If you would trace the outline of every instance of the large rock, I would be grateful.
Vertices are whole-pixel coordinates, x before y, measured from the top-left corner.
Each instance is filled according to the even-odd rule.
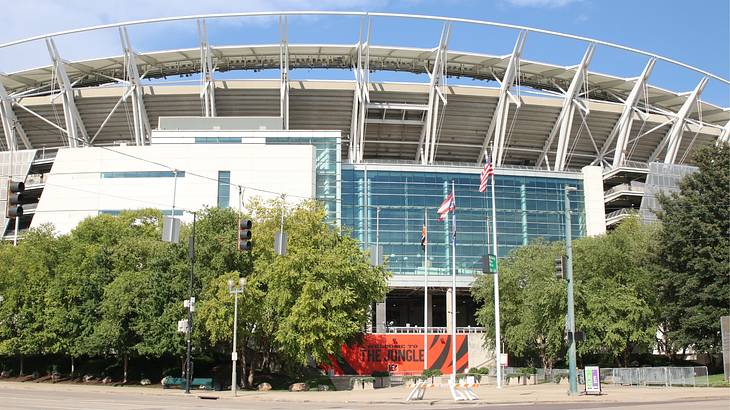
[[[0,377],[3,378],[9,378],[11,376],[12,372],[12,370],[2,370],[4,371],[0,372]]]
[[[151,385],[151,380],[149,379],[145,378],[140,381],[140,384],[144,386]]]
[[[258,391],[268,391],[272,390],[272,386],[268,383],[264,382],[258,385],[257,388]]]
[[[308,391],[309,389],[308,385],[305,383],[295,383],[289,386],[289,391],[294,392],[304,391]]]

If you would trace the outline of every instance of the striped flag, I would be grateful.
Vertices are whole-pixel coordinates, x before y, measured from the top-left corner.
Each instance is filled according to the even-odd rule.
[[[421,244],[422,250],[425,250],[427,243],[427,229],[426,225],[423,225],[422,230]]]
[[[487,187],[488,181],[490,176],[494,176],[494,170],[490,160],[488,156],[486,158],[486,163],[484,168],[481,173],[480,181],[479,192],[485,192]]]
[[[439,215],[438,221],[444,221],[448,215],[449,211],[455,211],[455,197],[452,191],[445,199],[442,203],[437,211]]]

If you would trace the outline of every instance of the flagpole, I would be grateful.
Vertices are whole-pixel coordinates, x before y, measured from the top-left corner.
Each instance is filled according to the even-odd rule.
[[[427,209],[424,207],[424,222],[425,230],[424,253],[424,332],[424,370],[429,369],[428,362],[428,222]]]
[[[452,383],[456,384],[456,351],[457,353],[456,344],[456,306],[456,252],[455,237],[456,229],[455,206],[455,191],[454,182],[452,179],[452,200],[454,205],[454,209],[452,212],[452,276],[452,353]]]
[[[497,383],[497,387],[499,390],[502,386],[501,346],[500,314],[499,299],[499,280],[498,269],[495,269],[494,276],[494,294],[495,316],[495,356]],[[492,208],[492,234],[493,240],[492,244],[495,257],[495,266],[498,262],[497,257],[498,253],[497,238],[496,200],[495,187],[495,177],[493,172],[491,178]]]

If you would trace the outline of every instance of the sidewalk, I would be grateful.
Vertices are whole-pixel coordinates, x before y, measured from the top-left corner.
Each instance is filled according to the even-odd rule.
[[[568,402],[585,403],[644,403],[712,399],[727,399],[730,403],[730,388],[656,387],[626,387],[609,385],[604,387],[604,394],[597,396],[567,396],[567,385],[543,384],[542,385],[508,386],[498,390],[494,385],[480,386],[474,390],[481,400],[458,403],[500,404],[563,403]],[[260,401],[267,402],[299,402],[337,404],[349,403],[358,404],[395,404],[404,403],[409,390],[406,386],[365,391],[333,391],[321,392],[317,391],[299,392],[277,391],[262,392],[254,391],[240,391],[234,400],[230,391],[193,391],[191,395],[211,397],[242,402]],[[116,387],[96,385],[0,382],[0,394],[4,387],[32,391],[92,392],[112,395],[118,393],[160,396],[177,396],[186,395],[183,391],[175,389],[165,390],[158,386],[146,387],[136,386]],[[413,403],[443,405],[454,403],[447,387],[437,387],[427,391],[422,401],[407,402]]]

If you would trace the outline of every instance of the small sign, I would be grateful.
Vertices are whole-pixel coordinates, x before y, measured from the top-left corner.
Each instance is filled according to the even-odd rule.
[[[231,360],[233,361],[237,361],[238,357],[237,352],[235,351],[231,353]]]
[[[601,393],[600,372],[600,368],[597,366],[587,366],[584,368],[585,388],[585,394],[595,394],[600,395]]]
[[[501,353],[500,358],[501,356],[500,363],[503,368],[504,367],[508,367],[508,354],[506,353]]]
[[[490,254],[489,256],[488,254],[489,264],[489,271],[492,273],[496,273],[497,271],[497,259],[496,255],[492,254]]]

